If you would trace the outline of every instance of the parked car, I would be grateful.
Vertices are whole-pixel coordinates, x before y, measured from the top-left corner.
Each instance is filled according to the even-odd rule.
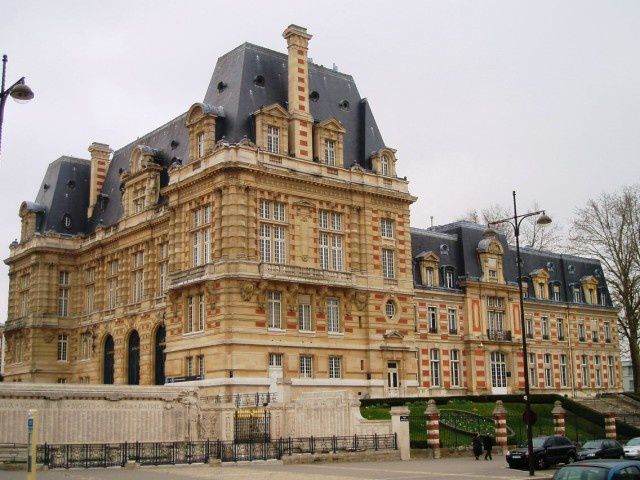
[[[582,461],[569,465],[561,467],[553,476],[553,480],[635,480],[640,479],[640,461],[618,460],[609,460]]]
[[[629,440],[623,448],[624,452],[625,458],[640,458],[640,437],[636,437]]]
[[[556,435],[551,436],[543,436],[533,438],[533,453],[535,461],[535,465],[537,469],[544,469],[559,463],[571,463],[577,459],[577,450],[573,442],[564,436]],[[527,445],[525,444],[508,452],[506,458],[510,468],[524,468],[528,467],[528,452]]]
[[[622,446],[617,441],[609,439],[597,439],[585,442],[580,450],[577,451],[578,460],[585,460],[597,458],[600,459],[617,459],[624,458],[624,451]]]

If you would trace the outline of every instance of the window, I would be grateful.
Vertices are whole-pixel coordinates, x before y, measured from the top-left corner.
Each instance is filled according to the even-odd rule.
[[[601,359],[599,355],[594,356],[595,372],[595,386],[598,387],[602,387],[602,374],[601,363]]]
[[[538,285],[538,298],[541,299],[546,299],[547,295],[546,294],[546,287],[545,283],[541,282],[539,282]]]
[[[383,218],[382,220],[381,218],[381,234],[382,238],[390,239],[394,239],[393,226],[393,222],[392,220],[387,218]]]
[[[111,309],[115,308],[117,306],[118,298],[118,260],[113,260],[108,263],[107,280],[107,300],[108,308]]]
[[[23,362],[23,342],[24,342],[23,338],[15,338],[14,336],[15,340],[13,340],[15,352],[14,355],[14,363],[19,363]]]
[[[541,332],[543,340],[547,340],[550,338],[549,335],[549,321],[548,317],[542,315],[541,320]]]
[[[578,286],[574,286],[573,289],[573,301],[576,303],[581,303],[582,301],[581,288]]]
[[[145,191],[144,187],[140,187],[142,188],[137,188],[133,190],[133,199],[134,213],[140,213],[145,209],[146,203],[145,195]]]
[[[507,386],[506,373],[506,358],[504,353],[500,352],[491,352],[491,370],[492,386],[495,388],[504,388]]]
[[[426,286],[433,286],[434,284],[434,270],[432,267],[428,267],[427,269],[426,267]]]
[[[81,359],[85,360],[91,358],[92,347],[93,341],[92,336],[90,332],[84,332],[81,336]]]
[[[559,285],[553,285],[552,289],[553,293],[553,300],[556,301],[560,301],[560,289]]]
[[[497,280],[497,270],[491,269],[488,270],[488,275],[490,280]]]
[[[159,282],[159,294],[163,295],[165,291],[167,286],[168,266],[168,242],[160,243],[159,250],[159,262],[158,266]]]
[[[275,153],[279,153],[279,128],[274,126],[269,125],[267,128],[267,148],[268,152]]]
[[[604,322],[604,332],[605,342],[607,343],[611,343],[611,334],[610,323],[608,322]]]
[[[29,307],[29,294],[30,278],[29,274],[25,274],[20,278],[19,311],[18,316],[23,317],[28,315]]]
[[[327,329],[328,333],[340,333],[341,331],[340,325],[339,302],[338,298],[328,298],[326,307],[327,313]]]
[[[341,363],[341,357],[331,356],[329,358],[329,379],[338,379],[342,378]]]
[[[394,258],[394,254],[393,250],[387,249],[382,249],[382,263],[383,277],[387,279],[391,279],[395,278]]]
[[[199,331],[203,331],[205,326],[205,301],[203,293],[198,295],[190,296],[189,295],[187,303],[187,318],[186,333],[189,333]]]
[[[429,329],[429,333],[436,333],[438,332],[437,309],[435,306],[431,306],[429,307],[428,308],[428,317]]]
[[[211,261],[211,230],[210,226],[211,220],[211,205],[205,205],[192,211],[192,224],[191,228],[192,244],[192,265],[193,267],[202,265]]]
[[[321,269],[343,271],[343,246],[342,223],[342,215],[338,213],[321,210],[319,216],[319,226],[321,230],[319,233],[319,260]]]
[[[205,137],[204,132],[201,132],[197,134],[197,158],[202,158],[204,155],[205,141]]]
[[[561,354],[560,357],[560,379],[561,385],[562,387],[566,387],[568,386],[567,377],[567,355],[565,354]]]
[[[523,299],[524,298],[529,298],[528,282],[524,281],[522,283],[521,281]]]
[[[277,224],[272,222],[285,222],[285,204],[280,202],[273,202],[265,200],[260,200],[260,218],[270,222],[260,222],[260,249],[261,261],[268,263],[273,263],[282,264],[286,263],[286,231],[284,225]]]
[[[450,350],[450,364],[451,386],[454,387],[461,387],[460,380],[460,354],[459,350]]]
[[[599,341],[598,322],[596,321],[595,320],[592,324],[591,334],[593,343],[594,342],[598,342]]]
[[[538,387],[537,368],[537,361],[535,353],[528,353],[528,360],[529,378],[531,386]]]
[[[325,139],[324,144],[324,163],[331,166],[335,166],[336,161],[335,160],[335,141],[329,139]]]
[[[312,331],[311,318],[311,304],[309,296],[300,296],[298,306],[298,320],[299,330],[304,331]]]
[[[272,367],[282,367],[283,365],[283,354],[279,353],[269,353],[269,366]]]
[[[488,312],[489,332],[489,336],[495,335],[500,336],[504,333],[504,299],[500,297],[487,297]]]
[[[68,271],[59,271],[59,284],[58,307],[58,315],[65,317],[69,315],[69,297],[70,275]]]
[[[525,330],[526,338],[533,339],[534,337],[534,333],[533,320],[531,316],[527,316],[525,319]]]
[[[204,355],[200,354],[202,355],[198,355],[197,360],[198,358],[198,375],[200,379],[204,379],[205,377],[205,359]]]
[[[186,376],[189,377],[193,377],[194,375],[194,359],[192,356],[188,356],[187,358],[186,356]]]
[[[580,343],[585,341],[585,326],[582,322],[578,324],[578,335]]]
[[[68,361],[68,338],[67,334],[58,334],[57,351],[57,361]]]
[[[396,307],[394,302],[392,301],[394,300],[388,300],[385,305],[385,312],[388,319],[393,319],[395,315],[396,311]]]
[[[544,369],[545,387],[549,388],[553,387],[553,381],[552,358],[552,354],[544,354]]]
[[[299,374],[300,378],[313,378],[312,361],[312,356],[302,355],[299,358]]]
[[[57,381],[58,384],[65,384],[67,383],[67,379],[65,378],[58,378]]]
[[[431,387],[440,387],[441,385],[440,357],[440,353],[438,349],[431,349],[430,353]]]
[[[454,278],[453,269],[449,268],[444,269],[444,273],[445,285],[444,283],[445,288],[453,289],[454,287]]]
[[[268,328],[277,329],[282,329],[281,316],[281,293],[276,291],[269,291],[267,297],[268,295]]]
[[[589,302],[588,303],[592,304],[596,304],[596,297],[595,290],[591,288],[589,288],[588,291]]]
[[[611,388],[615,388],[616,384],[616,380],[614,358],[613,356],[608,356],[607,358],[608,376],[608,386]]]
[[[384,155],[381,158],[381,172],[380,170],[381,175],[385,176],[389,176],[390,172],[390,164],[388,156]]]
[[[599,296],[598,301],[599,299],[599,305],[604,306],[606,306],[606,288],[605,290],[604,288],[599,290]]]
[[[562,341],[565,337],[564,330],[564,321],[562,318],[558,318],[557,321],[557,332],[558,340]]]
[[[144,291],[144,252],[140,251],[133,254],[133,270],[131,275],[132,279],[131,286],[132,288],[131,299],[133,303],[139,302],[143,299]]]
[[[457,334],[458,332],[457,316],[457,312],[455,308],[449,308],[447,311],[448,323],[449,333],[452,334]]]
[[[85,289],[86,311],[88,313],[92,313],[95,308],[95,268],[92,267],[87,270],[87,283]]]
[[[582,386],[585,387],[589,387],[590,385],[589,372],[588,359],[587,355],[581,355],[581,362],[582,382]]]

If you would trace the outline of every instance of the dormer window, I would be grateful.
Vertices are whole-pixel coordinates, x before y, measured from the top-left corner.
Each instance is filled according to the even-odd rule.
[[[204,155],[205,141],[205,137],[204,132],[201,132],[197,134],[197,157],[201,159]]]
[[[335,166],[336,162],[336,150],[335,141],[329,139],[325,139],[324,146],[324,163],[331,166]]]
[[[389,176],[389,159],[387,155],[383,155],[381,159],[381,169],[380,171],[381,175],[385,176]]]
[[[573,299],[574,303],[581,303],[582,301],[582,299],[581,290],[579,286],[574,286],[573,289]]]
[[[526,281],[524,281],[522,282],[521,283],[523,295],[523,298],[529,298],[528,284]]]
[[[434,269],[430,267],[429,267],[427,268],[426,269],[426,276],[425,280],[426,286],[433,286],[434,284]]]
[[[267,126],[267,150],[271,153],[279,153],[280,132],[279,128],[272,125]]]
[[[445,268],[444,271],[444,287],[447,288],[451,289],[455,288],[454,281],[454,272],[452,268]]]
[[[145,208],[146,204],[145,199],[145,191],[144,186],[133,191],[133,199],[134,213],[138,213],[142,212]]]
[[[538,284],[538,298],[541,299],[546,299],[547,295],[546,294],[546,284],[542,282],[541,282],[539,283]]]
[[[497,280],[497,270],[489,269],[488,274],[490,280]]]
[[[556,301],[560,301],[560,286],[558,285],[553,285],[553,300]]]
[[[591,288],[589,289],[588,290],[589,302],[587,303],[591,304],[595,304],[597,303],[596,300],[595,290]]]

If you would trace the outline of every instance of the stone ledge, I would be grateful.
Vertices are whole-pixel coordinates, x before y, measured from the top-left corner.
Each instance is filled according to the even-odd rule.
[[[400,454],[399,450],[394,450],[390,451],[386,450],[384,451],[376,451],[347,452],[320,454],[295,454],[290,456],[286,455],[282,457],[282,461],[283,465],[319,463],[359,462],[374,461],[393,461],[400,460]]]

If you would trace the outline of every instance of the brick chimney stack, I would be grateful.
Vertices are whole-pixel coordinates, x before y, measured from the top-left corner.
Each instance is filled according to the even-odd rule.
[[[283,33],[288,45],[288,108],[291,118],[289,125],[289,151],[298,158],[313,161],[312,131],[313,119],[309,110],[308,53],[308,43],[312,36],[306,32],[306,28],[291,24]]]
[[[109,161],[110,155],[113,151],[105,144],[94,142],[87,148],[91,155],[90,197],[87,216],[91,217],[97,201],[98,195],[104,182]]]

